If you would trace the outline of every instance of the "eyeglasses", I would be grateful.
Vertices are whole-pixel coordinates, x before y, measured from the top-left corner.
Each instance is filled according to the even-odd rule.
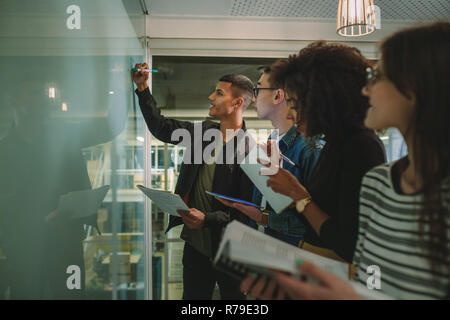
[[[276,90],[279,88],[262,88],[254,87],[253,90],[253,94],[255,98],[257,98],[259,94],[259,91],[262,90]]]
[[[381,73],[377,68],[367,67],[366,70],[366,79],[368,84],[373,84],[381,80],[383,77]]]

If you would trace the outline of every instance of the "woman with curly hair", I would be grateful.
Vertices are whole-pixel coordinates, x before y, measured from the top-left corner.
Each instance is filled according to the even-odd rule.
[[[358,225],[358,200],[362,177],[370,168],[385,162],[383,145],[374,132],[364,127],[364,119],[369,105],[367,97],[361,96],[361,90],[365,84],[365,71],[369,63],[356,48],[340,44],[328,44],[324,42],[315,42],[286,60],[280,60],[274,64],[271,79],[277,86],[285,88],[290,105],[296,112],[297,127],[303,135],[310,137],[323,135],[326,142],[310,181],[308,190],[286,170],[280,169],[278,173],[270,178],[268,184],[277,192],[290,196],[296,205],[300,220],[306,221],[307,229],[302,247],[310,251],[340,260],[344,260],[351,263],[356,244]]]

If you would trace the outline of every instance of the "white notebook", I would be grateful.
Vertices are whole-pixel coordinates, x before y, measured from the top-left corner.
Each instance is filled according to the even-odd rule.
[[[245,173],[269,203],[276,213],[280,213],[294,201],[291,198],[282,194],[276,192],[271,188],[267,186],[267,182],[270,176],[260,175],[261,169],[265,167],[257,162],[258,157],[263,160],[269,161],[269,159],[265,152],[259,147],[254,147],[240,165],[240,166]]]
[[[349,264],[331,259],[315,254],[279,240],[234,220],[227,225],[217,253],[214,259],[214,264],[216,268],[240,280],[241,280],[250,273],[255,273],[266,276],[271,277],[271,269],[286,272],[298,277],[300,276],[299,272],[295,264],[297,259],[313,263],[323,269],[331,272],[343,280],[349,283],[362,298],[367,299],[383,300],[392,298],[376,290],[370,290],[366,287],[354,281],[349,281]],[[318,284],[317,280],[307,276],[307,281]]]

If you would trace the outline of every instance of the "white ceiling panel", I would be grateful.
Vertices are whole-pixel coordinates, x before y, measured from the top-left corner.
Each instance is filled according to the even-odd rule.
[[[146,0],[147,6],[151,15],[183,15],[198,16],[249,17],[277,17],[331,19],[336,19],[338,0]],[[391,20],[412,20],[416,21],[441,20],[450,20],[450,0],[375,0],[375,4],[381,8],[382,19]]]
[[[337,0],[232,0],[232,5],[230,15],[235,16],[275,17],[291,17],[314,18],[335,19],[337,14]],[[433,20],[450,19],[450,0],[375,0],[375,4],[379,6],[381,10],[382,19],[393,20]]]
[[[232,0],[231,16],[236,16],[275,17],[300,17],[323,18],[330,18],[336,16],[337,8],[337,1],[333,0],[325,0],[321,1],[313,0]]]

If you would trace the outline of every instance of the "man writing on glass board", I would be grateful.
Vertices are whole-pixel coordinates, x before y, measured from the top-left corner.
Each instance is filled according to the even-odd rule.
[[[236,148],[229,150],[226,146],[227,142],[236,140],[239,132],[244,132],[246,128],[243,119],[243,110],[252,103],[253,87],[251,80],[242,75],[227,75],[220,78],[214,91],[209,97],[210,102],[209,115],[221,122],[217,123],[209,120],[198,123],[169,119],[162,116],[148,87],[147,83],[149,76],[147,71],[134,72],[134,80],[137,86],[136,92],[143,115],[150,132],[158,139],[166,143],[180,144],[181,133],[186,132],[189,137],[189,144],[181,168],[175,191],[181,196],[191,209],[187,211],[180,211],[181,218],[170,216],[168,231],[173,227],[184,223],[181,238],[186,241],[183,256],[183,278],[184,286],[183,299],[211,299],[216,282],[219,284],[221,299],[245,299],[239,288],[240,283],[226,274],[215,270],[211,261],[217,250],[223,228],[231,221],[235,219],[248,224],[248,218],[237,210],[227,207],[204,192],[210,191],[246,200],[251,200],[253,185],[235,161],[225,163],[214,158],[221,152],[229,159],[236,160]],[[205,160],[203,155],[211,141],[205,138],[212,129],[221,133],[219,141],[215,141],[219,147],[212,157]],[[135,68],[149,70],[148,64],[136,64]]]

